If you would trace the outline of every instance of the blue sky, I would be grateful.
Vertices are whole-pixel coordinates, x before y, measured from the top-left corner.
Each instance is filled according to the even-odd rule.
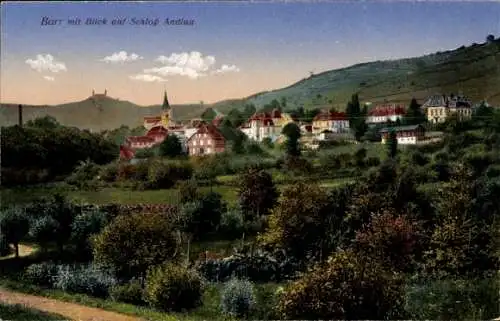
[[[6,85],[2,82],[2,101],[17,101],[27,103],[55,103],[84,99],[92,88],[102,92],[106,88],[121,98],[144,104],[157,103],[158,92],[167,86],[176,104],[202,100],[209,102],[246,96],[262,90],[269,90],[286,86],[305,77],[309,71],[319,72],[369,61],[418,56],[483,41],[488,34],[500,35],[500,2],[391,2],[359,1],[354,2],[275,2],[269,3],[231,2],[209,3],[204,2],[174,3],[62,3],[2,4],[2,80],[9,79]],[[215,60],[209,70],[221,70],[223,65],[235,66],[226,72],[190,77],[175,69],[156,74],[159,79],[143,78],[148,81],[133,80],[131,76],[144,74],[144,70],[159,67],[154,61],[158,56],[170,57],[173,53],[191,56],[190,52],[199,52],[202,57],[212,56]],[[110,19],[118,17],[195,19],[195,26],[67,26],[39,26],[44,15],[56,19],[99,17]],[[66,71],[34,70],[25,60],[48,54],[65,65]],[[121,51],[138,54],[142,59],[117,64],[107,63],[98,60]],[[25,85],[30,83],[36,102],[25,96]]]

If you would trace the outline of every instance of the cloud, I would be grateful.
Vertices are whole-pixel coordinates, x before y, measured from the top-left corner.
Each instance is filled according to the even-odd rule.
[[[215,73],[223,73],[234,72],[238,72],[241,70],[235,65],[231,65],[223,64],[219,69],[215,70]]]
[[[53,56],[49,54],[38,54],[35,59],[28,59],[24,62],[27,64],[33,69],[39,72],[49,71],[55,73],[62,71],[67,71],[66,65],[62,62],[57,62]]]
[[[125,51],[119,51],[121,52],[116,52],[112,54],[109,56],[104,57],[104,58],[100,60],[109,63],[122,63],[136,61],[144,58],[135,53],[131,53],[129,54]]]
[[[150,82],[163,82],[167,81],[167,80],[159,76],[154,75],[142,74],[136,74],[138,75],[130,76],[129,77],[130,79],[139,81]]]
[[[204,56],[200,52],[192,51],[193,52],[173,53],[169,56],[160,56],[155,60],[166,66],[152,68],[144,70],[144,73],[158,74],[162,76],[168,76],[175,75],[186,76],[192,79],[196,79],[206,75],[213,67],[216,61],[214,56]]]
[[[50,76],[44,76],[43,78],[49,81],[53,81],[56,79],[54,77]]]

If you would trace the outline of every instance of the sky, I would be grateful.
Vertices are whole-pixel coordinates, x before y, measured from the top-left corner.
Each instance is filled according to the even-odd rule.
[[[127,2],[119,3],[103,2],[1,3],[1,12],[0,101],[4,103],[55,104],[84,100],[95,90],[98,94],[106,90],[109,96],[143,105],[160,104],[166,88],[171,104],[198,103],[211,103],[226,99],[241,98],[260,92],[288,86],[314,73],[345,67],[364,62],[418,56],[483,42],[488,34],[500,35],[500,2],[356,1],[314,2],[310,1],[267,2]],[[87,18],[107,19],[105,25],[85,25]],[[69,24],[68,19],[81,19],[81,25]],[[158,21],[157,25],[139,24],[147,20]],[[61,20],[57,24],[42,25],[47,21]],[[121,24],[111,24],[114,19],[125,21]]]

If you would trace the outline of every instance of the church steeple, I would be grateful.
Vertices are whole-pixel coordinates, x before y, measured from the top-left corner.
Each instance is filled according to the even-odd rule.
[[[162,110],[169,110],[170,108],[169,101],[168,103],[167,91],[165,90],[164,94],[164,98],[162,106]]]

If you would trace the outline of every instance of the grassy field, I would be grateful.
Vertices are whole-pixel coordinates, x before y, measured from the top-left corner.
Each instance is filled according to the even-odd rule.
[[[0,303],[0,320],[19,321],[53,321],[57,320],[61,321],[66,319],[61,316],[53,314],[49,314],[44,312],[29,308],[25,306],[17,304],[15,305],[9,305],[4,303]]]
[[[177,204],[180,198],[179,191],[175,189],[147,190],[132,190],[113,187],[108,187],[95,191],[73,190],[67,192],[69,198],[76,202],[100,204],[116,203],[125,204],[135,204],[139,203],[160,204],[166,203]],[[54,192],[64,190],[60,187],[54,185],[48,186],[40,186],[24,188],[0,189],[1,206],[6,207],[11,205],[28,203],[40,197],[46,196]],[[221,185],[215,185],[211,187],[202,187],[200,191],[204,192],[213,191],[221,194],[224,200],[231,205],[237,203],[238,193],[237,188],[233,186]],[[319,180],[319,184],[328,188],[334,187],[353,180],[346,178],[340,179]],[[217,177],[219,181],[227,183],[237,178],[236,174]],[[277,181],[279,189],[283,189],[286,185],[280,184]]]

